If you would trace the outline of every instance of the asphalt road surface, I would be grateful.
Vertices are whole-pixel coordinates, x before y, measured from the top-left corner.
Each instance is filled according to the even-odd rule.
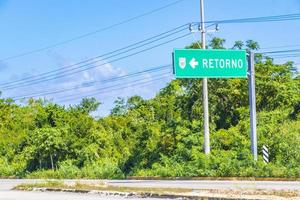
[[[199,180],[191,181],[168,181],[146,180],[131,180],[125,181],[127,180],[118,181],[112,180],[114,181],[108,181],[108,184],[113,185],[120,186],[135,187],[139,187],[172,188],[177,188],[200,189],[257,189],[280,190],[300,190],[300,181],[294,181],[296,182],[288,181],[197,181]]]
[[[283,181],[197,181],[199,180],[191,181],[180,181],[182,180],[175,181],[163,180],[165,181],[151,180],[84,180],[80,180],[81,182],[89,184],[104,182],[109,185],[120,186],[132,187],[157,188],[179,188],[202,189],[247,189],[282,190],[300,190],[300,181],[293,181],[289,182]],[[75,200],[79,199],[92,200],[96,200],[109,199],[107,200],[123,199],[119,196],[115,197],[100,196],[99,194],[77,194],[73,193],[53,192],[37,192],[15,191],[10,190],[15,186],[22,183],[36,183],[44,180],[26,180],[14,179],[8,180],[3,178],[0,182],[0,200]],[[79,181],[79,180],[63,180],[68,184],[74,184]],[[129,198],[132,199],[140,199],[138,198]]]
[[[95,194],[83,194],[73,193],[53,192],[35,192],[15,191],[0,191],[0,199],[3,200],[119,200],[121,199],[136,200],[141,198],[123,198],[119,196],[102,196]]]

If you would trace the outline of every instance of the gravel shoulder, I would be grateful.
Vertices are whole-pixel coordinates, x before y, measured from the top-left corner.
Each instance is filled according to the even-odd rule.
[[[155,187],[136,187],[116,186],[108,182],[102,181],[92,183],[94,184],[79,181],[77,182],[68,183],[61,181],[48,181],[43,183],[27,184],[22,184],[15,187],[14,190],[49,192],[79,193],[90,194],[97,194],[101,196],[118,196],[124,198],[134,197],[137,198],[147,198],[170,199],[243,199],[272,199],[276,200],[283,199],[291,199],[300,200],[300,190],[290,189],[273,190],[271,189],[245,189],[241,188],[229,189],[202,189],[166,187],[161,188]]]

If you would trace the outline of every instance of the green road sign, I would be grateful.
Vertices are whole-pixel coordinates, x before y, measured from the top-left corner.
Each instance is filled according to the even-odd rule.
[[[247,78],[247,69],[246,50],[218,50],[186,49],[174,49],[173,61],[174,69],[176,78],[231,78],[235,77],[242,78]]]

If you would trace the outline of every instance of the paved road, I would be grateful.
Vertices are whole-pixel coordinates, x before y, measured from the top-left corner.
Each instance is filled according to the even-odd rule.
[[[81,194],[73,193],[53,192],[35,192],[15,191],[0,191],[0,200],[121,200],[119,199],[137,200],[141,198],[132,198],[134,197],[128,198],[123,198],[119,196],[102,196],[95,194]],[[156,200],[158,199],[154,199],[148,198],[145,200]]]
[[[166,180],[162,181],[152,180],[80,180],[80,182],[91,184],[102,183],[104,182],[109,185],[132,187],[139,187],[166,188],[179,188],[202,189],[255,189],[288,190],[300,190],[300,182],[269,181],[197,181],[170,181]],[[0,200],[72,200],[82,199],[91,200],[96,200],[109,199],[113,200],[118,199],[123,199],[120,197],[113,197],[101,196],[93,194],[81,194],[46,192],[34,192],[12,191],[11,189],[15,186],[22,183],[36,183],[44,180],[21,180],[17,179],[13,180],[2,179],[0,182]],[[63,180],[68,184],[75,184],[79,180]]]
[[[108,184],[119,186],[136,187],[146,187],[169,188],[178,188],[201,189],[260,189],[281,190],[300,190],[300,181],[295,182],[279,181],[197,181],[161,181],[151,180],[147,181],[131,180],[127,181],[123,180],[121,181],[108,181]]]
[[[106,196],[98,194],[87,194],[75,193],[53,192],[39,192],[17,191],[13,191],[12,188],[20,184],[25,183],[34,183],[45,182],[42,180],[33,180],[7,179],[0,179],[0,200],[84,200],[120,200],[124,199],[133,200],[138,200],[141,198],[134,197],[130,197],[110,196]],[[71,184],[75,184],[77,181],[70,180],[66,180],[67,183]],[[91,183],[96,183],[100,181],[90,181],[88,180],[84,182]],[[157,200],[157,198],[153,199],[154,198],[144,198],[142,199],[153,200]]]

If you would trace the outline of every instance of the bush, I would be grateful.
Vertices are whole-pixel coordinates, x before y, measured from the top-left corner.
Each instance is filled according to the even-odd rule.
[[[27,178],[44,178],[51,179],[78,178],[101,179],[119,179],[124,178],[124,175],[116,163],[106,159],[104,160],[99,160],[96,162],[91,163],[87,163],[84,167],[80,169],[75,165],[74,165],[72,160],[68,160],[63,162],[59,164],[59,169],[55,170],[41,170],[33,172],[27,175]]]
[[[82,177],[96,179],[117,179],[124,178],[124,174],[123,173],[117,164],[117,163],[112,161],[108,159],[104,159],[102,160],[98,160],[98,161],[86,164],[81,170],[82,172]]]
[[[0,157],[0,177],[5,177],[12,176],[14,175],[12,167],[8,164],[7,159]]]
[[[76,178],[80,178],[81,176],[81,171],[77,166],[72,163],[75,162],[71,160],[67,160],[60,163],[59,164],[59,169],[58,171],[59,177],[64,178],[71,178],[69,179]]]
[[[35,179],[61,179],[62,177],[60,175],[58,171],[52,170],[38,170],[36,171],[35,171],[31,173],[27,174],[26,178]],[[68,177],[64,177],[62,178],[67,178]]]

